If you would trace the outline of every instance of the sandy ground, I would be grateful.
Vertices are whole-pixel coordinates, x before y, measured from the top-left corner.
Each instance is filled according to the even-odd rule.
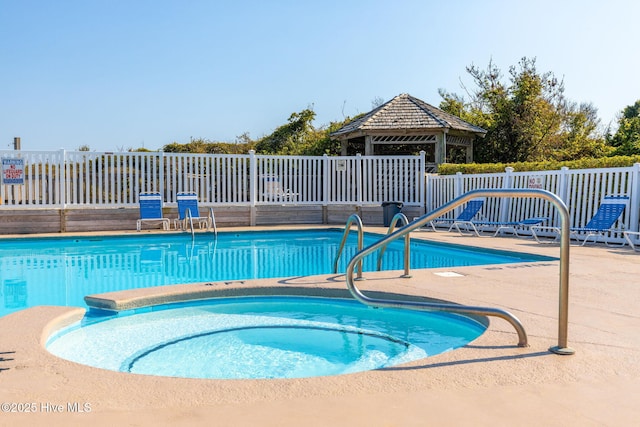
[[[572,356],[560,356],[547,351],[558,342],[559,265],[558,261],[432,270],[412,270],[413,278],[399,278],[401,272],[366,273],[359,285],[365,290],[424,296],[470,305],[494,307],[510,311],[520,319],[527,331],[530,347],[517,347],[517,334],[511,325],[502,319],[491,318],[488,331],[466,347],[395,368],[339,376],[284,380],[203,380],[157,377],[111,372],[62,360],[48,353],[42,345],[52,331],[84,314],[82,309],[66,307],[35,307],[0,318],[0,425],[94,426],[201,425],[230,426],[503,426],[621,426],[640,425],[640,254],[625,248],[608,248],[600,244],[583,247],[571,246],[568,345],[576,351]],[[558,246],[537,244],[526,238],[463,237],[452,233],[417,232],[414,237],[556,256],[560,255]],[[271,287],[284,294],[288,288],[345,289],[344,275],[252,281],[242,289]],[[115,295],[124,301],[159,291],[155,289]],[[197,292],[198,284],[174,288],[181,292]],[[434,272],[454,271],[462,277],[440,277]]]

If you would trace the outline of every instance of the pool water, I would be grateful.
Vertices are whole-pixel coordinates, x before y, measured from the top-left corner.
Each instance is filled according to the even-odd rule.
[[[248,378],[296,378],[344,374],[399,365],[451,350],[467,344],[483,333],[486,326],[465,316],[394,309],[374,309],[349,300],[291,297],[245,297],[227,298],[144,309],[105,319],[87,318],[81,323],[61,331],[49,340],[46,348],[57,356],[87,365],[116,371],[176,377],[229,379]]]
[[[326,230],[221,232],[216,239],[213,234],[197,235],[193,242],[189,233],[174,234],[70,238],[0,239],[0,316],[22,309],[38,305],[84,306],[84,296],[120,290],[173,284],[241,280],[259,278],[294,277],[333,273],[332,268],[343,230]],[[496,251],[464,246],[421,241],[413,239],[411,245],[411,268],[434,268],[536,261],[552,259],[523,253]],[[403,241],[391,243],[385,252],[382,267],[386,270],[403,270]],[[354,231],[349,237],[339,264],[338,272],[344,272],[348,261],[357,251],[357,237]],[[365,258],[364,271],[376,271],[378,255]],[[365,233],[365,247],[383,236]]]

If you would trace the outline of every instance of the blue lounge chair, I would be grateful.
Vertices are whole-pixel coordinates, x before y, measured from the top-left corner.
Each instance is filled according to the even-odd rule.
[[[510,233],[517,237],[521,237],[521,233],[528,230],[530,232],[531,226],[539,226],[549,218],[543,217],[533,217],[518,221],[472,221],[473,224],[483,232],[485,228],[489,228],[494,232],[493,236],[503,235],[505,233]]]
[[[483,207],[485,199],[483,197],[478,199],[474,199],[468,202],[462,212],[454,219],[446,218],[440,218],[430,222],[425,226],[430,226],[436,232],[436,224],[440,223],[447,224],[451,223],[447,231],[451,231],[455,228],[459,233],[463,234],[463,229],[468,232],[472,232],[479,236],[479,233],[472,220],[479,212]]]
[[[204,228],[209,229],[212,225],[212,220],[211,216],[201,217],[199,211],[197,193],[188,193],[184,192],[177,194],[178,212],[179,216],[175,223],[176,229],[180,227],[185,231],[187,228],[187,222],[189,218],[187,215],[187,211],[189,211],[190,217],[193,222],[198,224],[200,229]]]
[[[138,232],[140,231],[144,223],[161,224],[164,230],[169,230],[169,219],[163,217],[162,206],[163,201],[160,193],[141,193],[139,196],[139,201],[140,217],[137,221],[136,227]]]
[[[613,231],[621,231],[612,228],[622,214],[629,201],[629,197],[625,196],[605,196],[597,211],[588,223],[583,227],[570,227],[570,236],[579,242],[581,238],[583,247],[592,236],[595,243],[597,238]],[[531,226],[531,231],[533,236],[538,242],[542,242],[539,238],[539,232],[549,231],[553,232],[555,238],[554,241],[558,241],[560,234],[560,227]]]

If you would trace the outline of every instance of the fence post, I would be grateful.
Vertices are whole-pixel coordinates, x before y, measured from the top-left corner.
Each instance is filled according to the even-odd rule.
[[[569,168],[565,166],[561,168],[560,179],[559,188],[558,186],[559,193],[558,195],[565,204],[566,205],[568,205],[567,194],[568,187],[568,183],[567,179]]]
[[[67,193],[66,189],[67,183],[66,157],[66,153],[65,149],[60,149],[60,154],[57,167],[58,171],[57,171],[59,186],[59,204],[62,209],[66,209],[67,203]]]
[[[249,182],[250,186],[249,190],[250,208],[250,225],[255,227],[256,223],[256,210],[257,188],[258,179],[257,172],[257,161],[254,150],[249,150]]]
[[[164,152],[160,151],[158,170],[159,178],[158,176],[159,187],[159,191],[163,196],[162,201],[163,199],[163,205],[167,200],[168,202],[168,195],[165,191],[165,182],[164,178],[165,174],[164,169]]]
[[[463,194],[463,189],[463,176],[462,172],[456,172],[455,178],[454,191],[454,198],[456,198]]]
[[[638,232],[640,229],[639,222],[640,224],[640,163],[636,163],[632,166],[630,189],[630,206],[629,204],[630,212],[629,223],[630,231]]]
[[[421,215],[427,212],[427,197],[426,190],[427,192],[426,178],[427,180],[426,171],[426,154],[424,150],[421,150],[419,154],[420,155],[419,178],[419,200],[421,208]]]
[[[509,198],[501,198],[499,218],[500,222],[506,222],[509,220],[511,199]],[[509,189],[513,188],[513,177],[514,167],[505,167],[505,176],[503,182],[502,189]]]
[[[362,157],[360,153],[356,153],[356,182],[355,191],[357,192],[355,200],[358,207],[362,207],[362,200],[363,202],[362,191],[363,187],[362,180]]]
[[[457,198],[463,194],[463,176],[462,172],[456,172],[454,184],[454,197],[452,198]],[[454,211],[456,216],[457,215],[459,214],[462,208],[463,207],[459,207]]]
[[[329,172],[329,157],[327,154],[323,154],[323,170],[321,174],[322,180],[323,195],[322,198],[322,204],[324,207],[328,206],[329,198],[329,185],[330,179]]]

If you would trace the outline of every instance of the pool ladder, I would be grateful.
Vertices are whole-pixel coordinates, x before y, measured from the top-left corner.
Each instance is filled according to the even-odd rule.
[[[333,265],[333,271],[336,275],[338,271],[338,266],[339,260],[342,254],[349,234],[354,223],[357,227],[357,247],[358,251],[362,250],[363,248],[364,235],[363,226],[361,219],[357,214],[351,214],[347,220],[343,234],[342,239],[335,257]],[[362,279],[362,260],[358,264],[358,273],[357,280]]]
[[[186,209],[185,214],[185,222],[189,225],[189,229],[191,236],[191,244],[190,248],[187,248],[187,257],[189,262],[191,262],[195,248],[195,231],[194,227],[193,220],[190,209]],[[213,208],[209,207],[209,216],[207,224],[207,230],[211,227],[213,227],[215,239],[214,252],[215,254],[215,249],[217,246],[217,230]]]
[[[356,214],[352,214],[348,219],[343,234],[342,239],[335,257],[333,267],[334,274],[338,274],[338,268],[339,260],[342,255],[350,231],[353,224],[357,225],[358,240],[357,247],[358,251],[363,250],[364,233],[361,218]],[[410,264],[410,235],[405,236],[404,257],[404,273],[402,277],[411,277],[409,272]],[[401,213],[397,213],[391,220],[387,235],[393,232],[397,223],[400,222],[407,226],[409,221],[406,216]],[[382,258],[386,249],[386,245],[381,248],[377,262],[377,270],[380,271],[382,267]],[[358,275],[357,280],[362,280],[362,262],[360,262],[358,268]]]
[[[213,228],[215,238],[217,238],[217,228],[215,219],[215,215],[212,206],[209,209],[209,215],[207,223],[207,231],[209,228]],[[185,209],[185,220],[187,221],[193,242],[195,239],[195,232],[194,228],[193,219],[190,209]]]
[[[404,274],[400,277],[406,278],[410,278],[410,234],[406,233],[404,241]],[[389,227],[387,231],[387,236],[393,233],[398,222],[402,223],[403,227],[409,224],[407,217],[402,213],[395,214],[390,223]],[[382,267],[382,262],[383,256],[387,246],[387,243],[380,248],[377,260],[377,271],[381,271]]]
[[[541,198],[553,204],[559,212],[561,224],[560,231],[559,313],[558,326],[558,344],[548,349],[552,352],[561,355],[570,355],[576,352],[567,345],[568,327],[569,246],[569,215],[567,207],[558,196],[546,190],[532,189],[486,189],[471,191],[418,218],[395,231],[390,228],[389,233],[385,237],[363,249],[359,245],[358,252],[352,258],[348,264],[345,275],[348,289],[355,298],[364,304],[375,307],[406,308],[424,311],[438,311],[499,317],[510,323],[515,329],[518,335],[518,347],[528,347],[527,335],[520,321],[514,315],[502,309],[430,302],[402,301],[373,298],[365,295],[357,287],[354,280],[354,269],[359,266],[358,279],[362,279],[362,261],[364,257],[379,249],[383,251],[390,242],[402,237],[408,240],[409,233],[422,227],[431,221],[475,198],[483,197],[512,198],[518,197]],[[343,242],[338,253],[338,257],[346,238],[343,236]],[[335,271],[337,263],[337,257],[333,267]],[[409,245],[405,244],[405,253]],[[363,227],[360,222],[359,230]],[[405,265],[405,276],[407,270]]]

